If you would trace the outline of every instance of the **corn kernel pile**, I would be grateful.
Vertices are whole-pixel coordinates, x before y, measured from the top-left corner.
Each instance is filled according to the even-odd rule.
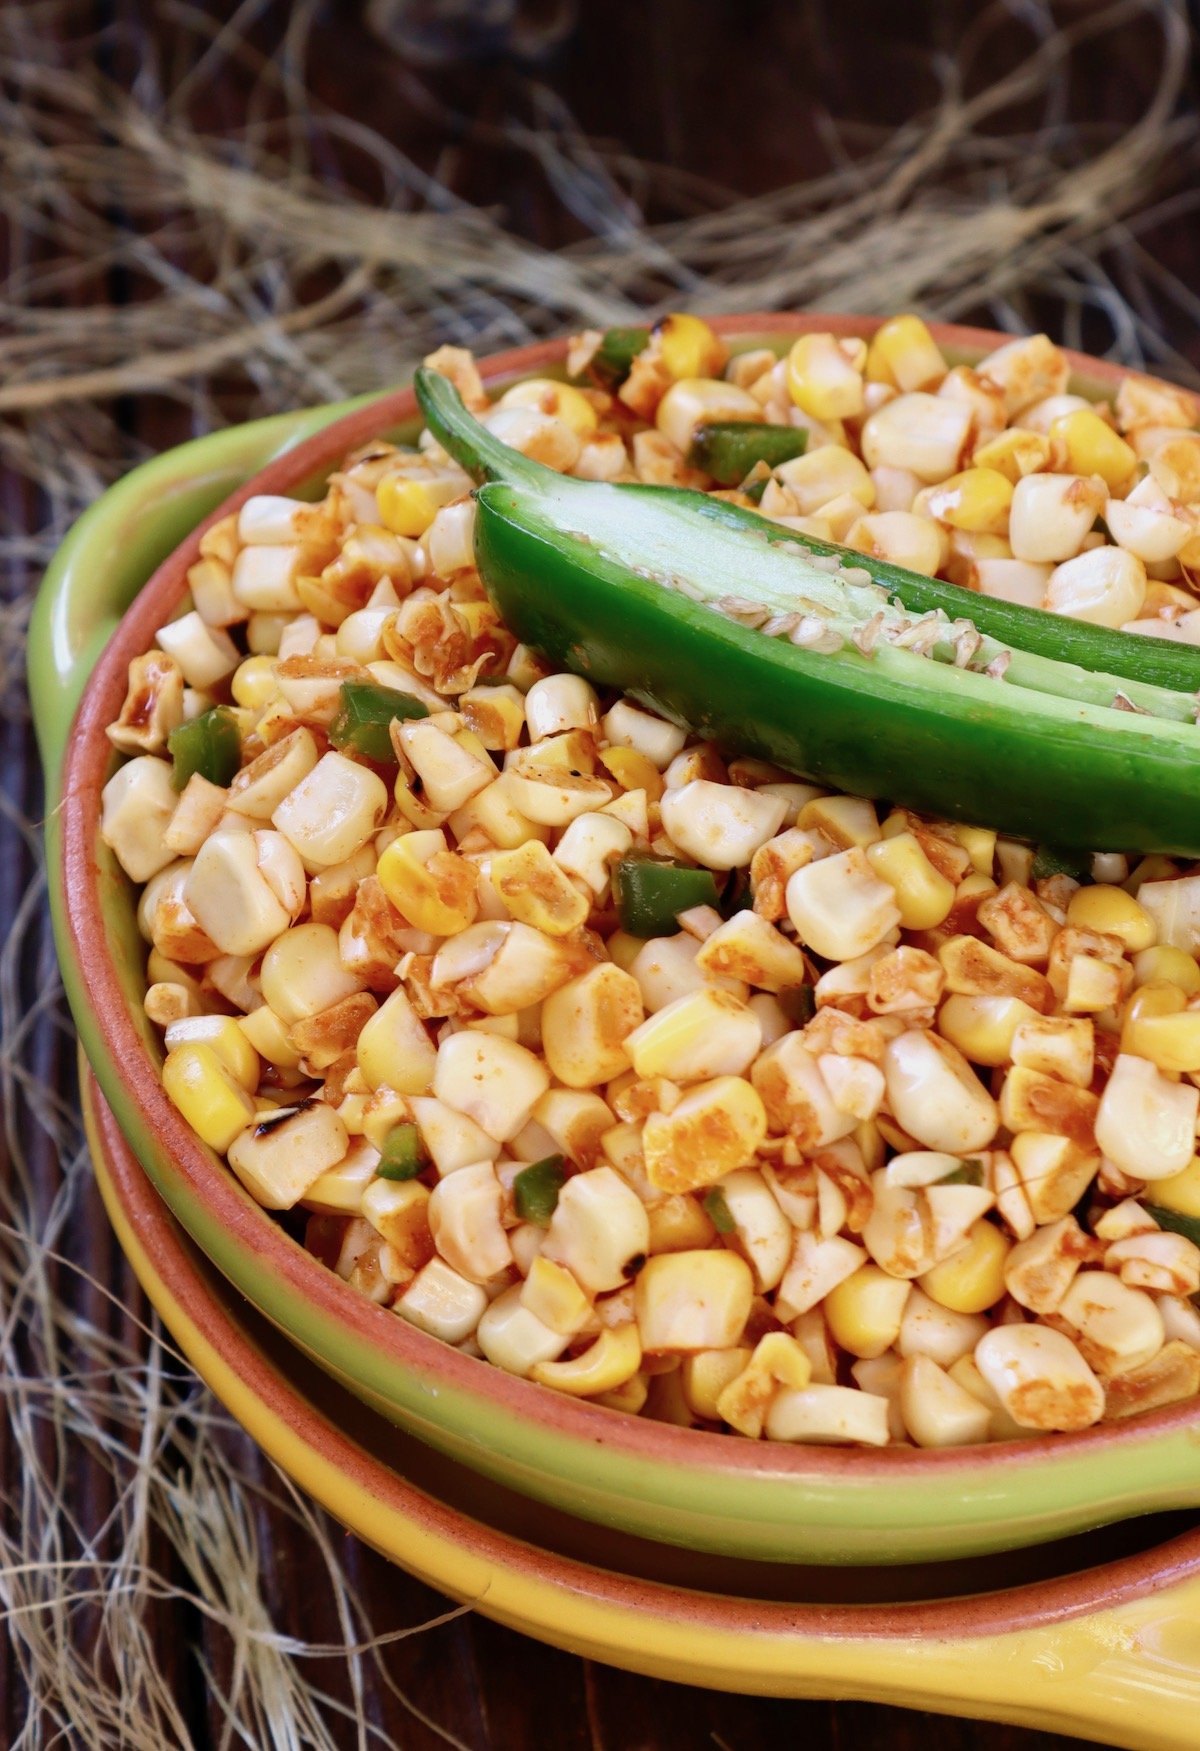
[[[722,754],[636,704],[544,668],[499,623],[474,571],[469,481],[426,434],[415,452],[377,443],[349,458],[318,505],[260,496],[208,531],[190,576],[191,604],[134,663],[112,742],[129,757],[104,788],[102,836],[141,893],[138,922],[149,945],[146,1014],[165,1032],[165,1091],[263,1207],[306,1212],[305,1241],[320,1260],[400,1318],[512,1373],[634,1414],[783,1441],[944,1446],[1088,1427],[1200,1391],[1200,1221],[1200,877],[1165,859],[1102,854],[1069,871],[984,827],[950,826]],[[504,441],[558,469],[587,477],[713,486],[687,459],[696,421],[746,418],[807,427],[809,450],[769,475],[759,508],[775,519],[978,590],[1116,626],[1200,638],[1200,439],[1182,396],[1130,379],[1109,411],[1067,393],[1067,361],[1044,335],[1006,345],[974,369],[949,368],[918,318],[898,316],[865,343],[804,335],[787,354],[726,352],[706,323],[682,314],[661,323],[617,394],[541,380],[488,399],[469,353],[445,348],[431,358]],[[637,853],[714,872],[714,902],[687,906],[664,933],[644,939],[621,927],[613,872]],[[390,761],[334,747],[330,732],[352,681],[400,690],[428,713],[385,725]],[[173,786],[168,737],[224,703],[241,739],[232,777]],[[601,337],[581,335],[568,365],[578,379]]]

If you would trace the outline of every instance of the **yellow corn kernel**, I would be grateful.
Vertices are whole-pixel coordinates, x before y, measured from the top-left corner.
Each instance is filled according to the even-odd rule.
[[[1120,887],[1098,884],[1078,888],[1071,897],[1067,909],[1067,923],[1071,925],[1118,937],[1128,954],[1139,953],[1154,946],[1158,930],[1153,919],[1137,900]]]
[[[664,1192],[682,1192],[708,1185],[751,1162],[767,1133],[766,1111],[758,1091],[741,1077],[726,1075],[691,1087],[670,1114],[652,1113],[646,1121],[642,1136],[647,1175],[652,1185]]]
[[[702,1248],[711,1244],[715,1237],[715,1230],[699,1199],[685,1194],[680,1194],[661,1199],[648,1208],[650,1235],[649,1251],[654,1254]]]
[[[946,373],[946,363],[926,324],[916,315],[904,314],[889,319],[876,330],[869,344],[865,368],[868,380],[890,384],[905,392],[922,389],[940,380]]]
[[[1178,1174],[1154,1181],[1152,1195],[1155,1205],[1200,1219],[1200,1155],[1198,1155]]]
[[[542,1010],[542,1044],[547,1064],[558,1081],[573,1089],[596,1087],[627,1071],[630,1063],[623,1041],[645,1017],[641,993],[636,979],[613,964],[601,963],[547,996]]]
[[[701,1250],[666,1254],[649,1259],[636,1278],[634,1296],[637,1322],[644,1348],[650,1352],[687,1353],[729,1347],[739,1342],[750,1312],[754,1290],[751,1269],[739,1255],[729,1251]]]
[[[1186,1009],[1186,999],[1183,992],[1171,982],[1160,981],[1146,984],[1138,988],[1125,1003],[1122,1013],[1121,1051],[1134,1050],[1131,1043],[1140,1025],[1151,1018],[1174,1016]]]
[[[355,1048],[358,1067],[372,1090],[386,1088],[404,1095],[422,1094],[428,1090],[433,1079],[437,1055],[435,1046],[402,987],[392,992],[359,1033]]]
[[[965,1246],[921,1276],[919,1285],[932,1300],[953,1311],[966,1314],[982,1313],[997,1303],[1005,1293],[1004,1265],[1011,1245],[998,1226],[982,1218],[971,1229]]]
[[[1013,495],[1013,485],[1004,474],[997,470],[976,465],[951,477],[941,484],[927,489],[923,496],[928,514],[951,527],[972,533],[1003,534],[1006,529]]]
[[[645,790],[649,802],[659,801],[665,788],[665,782],[659,770],[648,757],[631,748],[621,747],[610,747],[599,754],[599,762],[624,791]]]
[[[454,935],[471,925],[478,912],[477,871],[467,860],[447,850],[445,836],[437,829],[404,834],[388,845],[378,861],[377,875],[386,895],[414,928],[439,936]]]
[[[972,1063],[988,1067],[1000,1067],[1010,1062],[1013,1036],[1020,1023],[1035,1016],[1036,1012],[1019,998],[1002,996],[953,994],[943,1002],[937,1018],[937,1031],[959,1050]]]
[[[825,1298],[823,1306],[829,1329],[835,1341],[842,1349],[859,1358],[870,1359],[883,1355],[897,1340],[910,1288],[908,1280],[888,1275],[877,1264],[864,1265],[833,1288]]]
[[[595,1402],[631,1415],[639,1415],[645,1407],[649,1395],[650,1379],[645,1371],[639,1370],[624,1384],[611,1392],[598,1395]]]
[[[902,926],[909,929],[931,929],[942,923],[949,914],[955,899],[955,886],[933,866],[915,836],[909,832],[902,832],[866,847],[866,856],[875,874],[893,888]]]
[[[975,873],[991,878],[993,870],[996,850],[997,832],[993,829],[955,825],[952,830],[955,839],[969,854]]]
[[[813,798],[800,809],[796,821],[797,828],[819,832],[841,851],[855,846],[864,847],[879,841],[880,829],[874,804],[866,799],[852,796],[833,795]]]
[[[220,1153],[225,1153],[235,1139],[255,1117],[255,1102],[208,1044],[183,1044],[167,1054],[162,1070],[162,1079],[165,1092],[190,1126],[205,1143]]]
[[[590,908],[588,902],[553,859],[542,841],[535,839],[515,849],[497,851],[490,859],[490,880],[507,910],[514,919],[553,937],[564,936],[586,923]]]
[[[702,1351],[684,1358],[680,1371],[683,1392],[689,1406],[696,1416],[709,1421],[721,1421],[718,1401],[725,1388],[742,1373],[751,1360],[751,1348],[740,1346],[728,1349]]]
[[[1011,428],[978,446],[971,457],[974,465],[999,472],[1013,484],[1026,475],[1045,471],[1050,458],[1050,442],[1044,435],[1019,428]]]
[[[803,1391],[811,1382],[812,1366],[809,1356],[796,1339],[783,1332],[765,1334],[755,1348],[748,1364],[719,1394],[717,1407],[720,1418],[750,1440],[761,1437],[768,1406],[781,1386],[792,1391]]]
[[[673,381],[691,378],[714,377],[724,368],[729,350],[707,323],[698,317],[685,313],[670,313],[657,324],[654,331],[658,362]]]
[[[246,658],[234,672],[230,682],[231,692],[234,700],[238,705],[255,710],[265,707],[278,691],[275,676],[275,663],[272,657],[260,655]]]
[[[1059,416],[1050,424],[1049,435],[1054,468],[1084,476],[1099,475],[1111,490],[1116,491],[1127,483],[1137,466],[1138,458],[1132,447],[1091,408],[1080,408]]]
[[[426,483],[397,474],[386,475],[377,485],[376,494],[381,524],[392,533],[412,539],[418,539],[426,533],[440,507],[439,500]]]
[[[864,409],[864,387],[861,369],[853,363],[848,349],[830,333],[815,333],[798,336],[787,356],[786,375],[788,390],[793,402],[813,419],[824,421],[852,418]]]
[[[1189,998],[1200,992],[1200,969],[1194,957],[1185,950],[1166,944],[1160,944],[1136,953],[1133,958],[1135,989],[1148,984],[1167,983],[1175,985]]]
[[[539,1254],[533,1260],[526,1278],[520,1289],[520,1299],[523,1306],[546,1326],[564,1336],[574,1336],[587,1322],[592,1312],[592,1303],[567,1267]]]
[[[1149,1060],[1160,1070],[1168,1074],[1189,1074],[1200,1070],[1200,1010],[1186,1009],[1179,1005],[1172,1010],[1159,1013],[1134,1012],[1140,1000],[1158,991],[1175,992],[1178,988],[1145,986],[1131,999],[1121,1037],[1121,1050]]]
[[[638,1372],[642,1359],[642,1348],[637,1326],[631,1322],[602,1330],[590,1347],[578,1356],[566,1361],[535,1362],[530,1372],[530,1378],[541,1384],[578,1397],[592,1397],[617,1390]]]
[[[249,1093],[253,1094],[258,1086],[260,1071],[259,1057],[250,1040],[234,1017],[225,1015],[201,1015],[172,1022],[165,1031],[165,1043],[169,1052],[186,1044],[204,1044],[212,1049],[222,1064]]]
[[[544,378],[532,378],[513,385],[500,396],[497,405],[504,407],[512,406],[531,407],[563,421],[577,436],[586,439],[595,432],[598,422],[596,411],[584,395],[571,385]]]

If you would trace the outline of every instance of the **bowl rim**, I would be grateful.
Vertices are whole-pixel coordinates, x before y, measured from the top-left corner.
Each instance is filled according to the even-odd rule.
[[[103,1173],[120,1216],[153,1272],[177,1304],[183,1321],[241,1377],[256,1400],[306,1444],[314,1447],[367,1495],[381,1497],[428,1530],[460,1541],[467,1534],[473,1554],[565,1587],[651,1613],[669,1611],[694,1624],[719,1618],[722,1626],[746,1635],[768,1629],[827,1639],[845,1635],[891,1641],[917,1635],[957,1641],[1033,1628],[1117,1607],[1200,1575],[1200,1527],[1174,1534],[1163,1543],[1086,1568],[986,1592],[883,1603],[807,1603],[709,1591],[628,1573],[532,1542],[500,1526],[472,1517],[405,1478],[336,1424],[326,1412],[283,1375],[196,1270],[195,1246],[156,1194],[92,1075],[85,1073],[83,1098],[103,1154]]]
[[[985,1470],[994,1475],[1024,1466],[1129,1448],[1200,1422],[1200,1401],[1192,1400],[1074,1433],[1037,1434],[1016,1441],[946,1449],[813,1447],[750,1441],[637,1417],[548,1390],[453,1348],[373,1303],[317,1260],[251,1199],[225,1164],[199,1141],[170,1102],[125,1002],[105,927],[101,874],[96,852],[102,788],[113,753],[104,730],[120,713],[129,659],[145,650],[185,591],[187,569],[197,560],[202,533],[255,495],[287,492],[304,480],[332,468],[347,452],[418,415],[413,390],[405,387],[343,416],[267,465],[207,516],[153,573],[120,621],[87,682],[68,740],[62,774],[60,881],[67,935],[107,1052],[104,1090],[111,1100],[115,1086],[142,1116],[194,1199],[264,1268],[386,1366],[400,1365],[425,1381],[440,1379],[464,1395],[550,1435],[742,1484],[751,1478],[840,1480],[860,1486],[926,1478],[932,1484]],[[868,338],[883,319],[816,313],[763,313],[707,318],[717,331],[740,341],[770,340],[815,330]],[[569,343],[560,337],[478,360],[487,385],[562,364]],[[1016,337],[992,330],[931,323],[935,338],[952,351],[975,357]],[[1074,377],[1110,390],[1136,372],[1065,349]]]

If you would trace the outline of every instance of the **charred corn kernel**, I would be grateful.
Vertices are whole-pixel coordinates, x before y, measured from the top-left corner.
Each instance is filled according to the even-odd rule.
[[[601,964],[572,980],[546,998],[542,1014],[542,1042],[548,1068],[559,1081],[572,1089],[592,1088],[606,1082],[630,1068],[624,1040],[645,1019],[641,995],[636,979],[613,964]]]
[[[165,1043],[169,1052],[185,1044],[203,1044],[210,1047],[222,1064],[249,1093],[253,1094],[258,1086],[260,1071],[259,1058],[246,1034],[232,1016],[201,1015],[172,1022],[165,1031]]]
[[[1074,1343],[1064,1334],[1040,1324],[995,1326],[976,1347],[975,1361],[985,1384],[996,1394],[1004,1410],[1022,1429],[1071,1430],[1092,1426],[1104,1413],[1105,1391]]]
[[[1156,1181],[1153,1188],[1153,1201],[1155,1205],[1183,1214],[1200,1218],[1200,1156],[1194,1156],[1182,1171],[1172,1176]]]
[[[1015,486],[1010,514],[1009,537],[1015,559],[1045,563],[1064,561],[1079,553],[1097,515],[1103,508],[1103,487],[1077,475],[1037,473],[1024,476]]]
[[[1081,408],[1063,414],[1052,421],[1048,433],[1056,466],[1081,476],[1099,475],[1112,491],[1117,491],[1127,483],[1137,467],[1138,458],[1131,446],[1091,408]]]
[[[805,985],[810,976],[803,952],[772,924],[753,911],[742,910],[709,933],[695,954],[695,966],[701,974],[718,979],[737,979],[768,994]]]
[[[915,835],[905,831],[866,847],[866,857],[874,873],[892,888],[901,925],[908,929],[932,929],[944,921],[954,904],[956,891],[954,885],[931,864]]]
[[[1137,619],[1142,610],[1146,595],[1146,571],[1142,561],[1119,547],[1100,546],[1078,554],[1055,567],[1047,583],[1043,605],[1050,611],[1095,624],[1117,628]]]
[[[243,660],[233,675],[230,684],[232,696],[237,704],[253,710],[259,710],[267,705],[278,692],[275,676],[275,665],[273,659],[267,656],[257,655]]]
[[[1143,1365],[1159,1352],[1165,1339],[1164,1324],[1152,1297],[1141,1290],[1130,1288],[1110,1271],[1084,1271],[1076,1276],[1056,1309],[1057,1316],[1070,1328],[1086,1361],[1102,1378],[1126,1373]]]
[[[996,1304],[1006,1292],[1004,1268],[1011,1244],[997,1226],[981,1219],[972,1226],[966,1245],[920,1277],[920,1287],[931,1300],[955,1312],[966,1314],[981,1313]]]
[[[801,1390],[783,1388],[777,1392],[767,1409],[764,1431],[768,1439],[814,1444],[858,1443],[871,1446],[886,1446],[890,1441],[888,1399],[859,1389],[835,1385],[813,1384]]]
[[[848,527],[843,538],[846,544],[868,557],[881,560],[929,576],[936,575],[945,560],[945,537],[938,524],[929,518],[906,511],[893,510],[875,512],[858,518]]]
[[[512,1264],[512,1254],[501,1219],[502,1189],[491,1161],[482,1161],[462,1168],[440,1180],[430,1196],[426,1212],[435,1249],[450,1267],[471,1281],[485,1283]]]
[[[376,874],[385,894],[413,927],[437,936],[452,936],[473,923],[478,911],[477,876],[474,867],[464,859],[448,851],[444,834],[438,829],[405,833],[391,842],[380,856]]]
[[[926,1030],[911,1029],[890,1041],[883,1056],[889,1105],[896,1123],[926,1148],[961,1155],[989,1147],[1000,1121],[997,1107],[960,1052],[947,1041]]]
[[[656,427],[685,457],[690,451],[697,427],[708,422],[762,421],[762,409],[752,395],[729,382],[697,376],[688,376],[674,382],[660,401],[655,416]]]
[[[705,1186],[750,1163],[766,1135],[767,1125],[764,1103],[756,1089],[739,1077],[723,1076],[690,1088],[670,1113],[651,1113],[642,1132],[647,1177],[658,1190],[675,1194]]]
[[[520,1289],[520,1298],[523,1305],[548,1328],[571,1338],[582,1329],[592,1314],[592,1302],[569,1271],[559,1263],[540,1255],[532,1260]]]
[[[729,350],[709,325],[700,318],[689,313],[673,312],[662,319],[655,327],[654,336],[658,362],[669,377],[676,382],[691,377],[713,377],[724,368]]]
[[[1194,1086],[1170,1081],[1152,1062],[1123,1052],[1118,1055],[1100,1101],[1095,1124],[1096,1144],[1121,1172],[1132,1178],[1157,1181],[1175,1176],[1185,1169],[1193,1157],[1200,1092]]]
[[[1164,943],[1133,954],[1135,988],[1151,984],[1168,983],[1178,987],[1187,998],[1196,995],[1200,990],[1200,969],[1194,956],[1182,949]]]
[[[644,1349],[653,1353],[685,1353],[730,1347],[738,1343],[750,1311],[754,1284],[748,1264],[736,1253],[702,1250],[661,1255],[648,1260],[635,1281],[634,1299],[637,1325]]]
[[[977,465],[951,477],[928,491],[925,498],[928,514],[954,528],[970,532],[1005,533],[1013,497],[1013,484],[998,470]]]
[[[817,860],[795,871],[786,882],[786,903],[789,917],[801,940],[824,958],[839,961],[852,960],[876,947],[901,919],[893,885],[875,872],[869,852],[855,846],[848,851]]]
[[[787,389],[794,404],[815,419],[823,421],[852,418],[862,412],[864,405],[864,389],[861,369],[854,361],[848,350],[830,333],[814,333],[799,336],[789,350],[786,366]]]
[[[650,801],[660,801],[665,787],[663,778],[659,770],[646,756],[631,748],[611,747],[600,751],[599,762],[623,790],[643,790]]]
[[[595,409],[583,394],[571,385],[544,378],[531,378],[513,385],[500,396],[497,405],[502,406],[532,407],[557,418],[565,423],[581,438],[587,439],[596,431],[598,420]]]
[[[623,1045],[639,1078],[667,1077],[679,1083],[703,1080],[718,1076],[738,1076],[747,1069],[762,1047],[762,1033],[757,1017],[738,999],[711,987],[704,987],[669,1004],[629,1033]]]
[[[970,439],[973,415],[969,406],[922,392],[903,393],[870,414],[863,425],[861,437],[863,459],[869,469],[885,466],[906,468],[930,485],[945,479],[959,469]]]
[[[750,1362],[752,1349],[742,1346],[732,1348],[701,1351],[684,1357],[680,1371],[683,1391],[690,1408],[696,1416],[708,1421],[721,1421],[718,1400],[726,1387],[739,1376]]]
[[[225,1153],[236,1138],[255,1117],[254,1102],[242,1084],[220,1059],[211,1045],[204,1043],[187,1043],[169,1051],[162,1068],[162,1079],[165,1092],[190,1126],[204,1142],[220,1153]]]
[[[461,1343],[474,1332],[488,1304],[487,1291],[453,1270],[439,1257],[429,1261],[393,1304],[396,1312],[423,1331],[448,1343]]]
[[[650,1241],[647,1210],[631,1187],[610,1167],[602,1166],[569,1177],[562,1188],[543,1244],[541,1255],[565,1267],[590,1297],[617,1289],[642,1267]]]
[[[314,1099],[294,1109],[283,1109],[278,1116],[267,1114],[240,1132],[228,1149],[228,1162],[252,1196],[267,1209],[288,1209],[305,1196],[312,1184],[344,1158],[350,1143],[345,1126],[333,1107]]]
[[[632,1321],[619,1326],[605,1328],[584,1352],[568,1361],[537,1362],[531,1369],[531,1378],[538,1383],[575,1396],[590,1398],[618,1390],[636,1375],[641,1365],[642,1349],[637,1326]]]
[[[1068,903],[1067,920],[1068,924],[1118,937],[1128,954],[1133,955],[1154,947],[1157,935],[1156,923],[1135,898],[1119,887],[1098,884],[1077,889]]]
[[[490,861],[490,880],[509,914],[518,921],[554,937],[564,936],[586,923],[590,908],[587,900],[572,883],[541,841],[534,840],[517,848],[495,852]]]
[[[842,1349],[859,1358],[877,1358],[893,1346],[898,1338],[910,1287],[908,1280],[890,1276],[874,1263],[865,1265],[834,1288],[824,1300],[824,1310],[831,1334]]]
[[[549,1072],[530,1050],[499,1035],[467,1030],[444,1039],[438,1049],[432,1090],[436,1098],[473,1120],[488,1135],[503,1143],[522,1129],[549,1084]]]
[[[865,368],[867,380],[894,385],[903,392],[923,389],[940,381],[946,375],[946,362],[924,321],[916,315],[905,314],[888,319],[876,330],[869,343]]]
[[[391,993],[359,1033],[355,1048],[358,1066],[371,1089],[388,1088],[402,1095],[425,1094],[433,1081],[439,1054],[402,986]]]

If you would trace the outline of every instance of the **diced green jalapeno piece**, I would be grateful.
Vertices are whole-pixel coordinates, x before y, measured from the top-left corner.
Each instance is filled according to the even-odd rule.
[[[982,1186],[984,1177],[983,1163],[978,1159],[970,1158],[963,1161],[959,1167],[951,1171],[936,1183],[943,1186],[964,1184],[975,1186]]]
[[[403,1122],[392,1127],[385,1137],[376,1173],[380,1178],[396,1181],[406,1181],[417,1177],[430,1163],[430,1158],[424,1147],[417,1124],[410,1122]]]
[[[513,1184],[514,1204],[518,1218],[541,1227],[548,1226],[557,1205],[559,1194],[566,1178],[564,1158],[560,1155],[552,1155],[523,1169],[515,1177]]]
[[[174,789],[182,791],[192,776],[198,774],[215,785],[227,786],[238,770],[241,760],[241,740],[236,719],[228,708],[218,706],[176,727],[168,736],[168,748],[173,760],[171,782]]]
[[[760,461],[770,469],[804,454],[808,434],[803,428],[750,421],[714,421],[700,424],[693,433],[689,462],[712,476],[720,486],[733,487],[740,485]]]
[[[1078,881],[1086,881],[1090,873],[1090,861],[1076,852],[1060,850],[1048,845],[1038,845],[1031,867],[1031,879],[1040,880],[1059,875],[1067,875]]]
[[[1147,1203],[1144,1207],[1149,1215],[1159,1224],[1160,1228],[1182,1235],[1200,1246],[1200,1217]]]
[[[703,1208],[719,1234],[728,1234],[734,1231],[736,1224],[723,1191],[719,1186],[712,1186],[703,1199]]]
[[[645,327],[618,327],[607,329],[589,364],[589,373],[605,388],[614,388],[620,385],[628,375],[634,359],[646,346],[650,339],[650,329]]]
[[[620,859],[614,867],[612,877],[613,894],[621,927],[627,934],[644,939],[677,933],[679,913],[701,905],[717,905],[718,893],[715,877],[708,870],[655,859],[642,855],[630,855]]]
[[[340,689],[341,703],[328,731],[330,741],[335,747],[385,765],[397,765],[389,733],[391,721],[423,718],[429,715],[428,708],[413,695],[370,682],[346,681]]]

